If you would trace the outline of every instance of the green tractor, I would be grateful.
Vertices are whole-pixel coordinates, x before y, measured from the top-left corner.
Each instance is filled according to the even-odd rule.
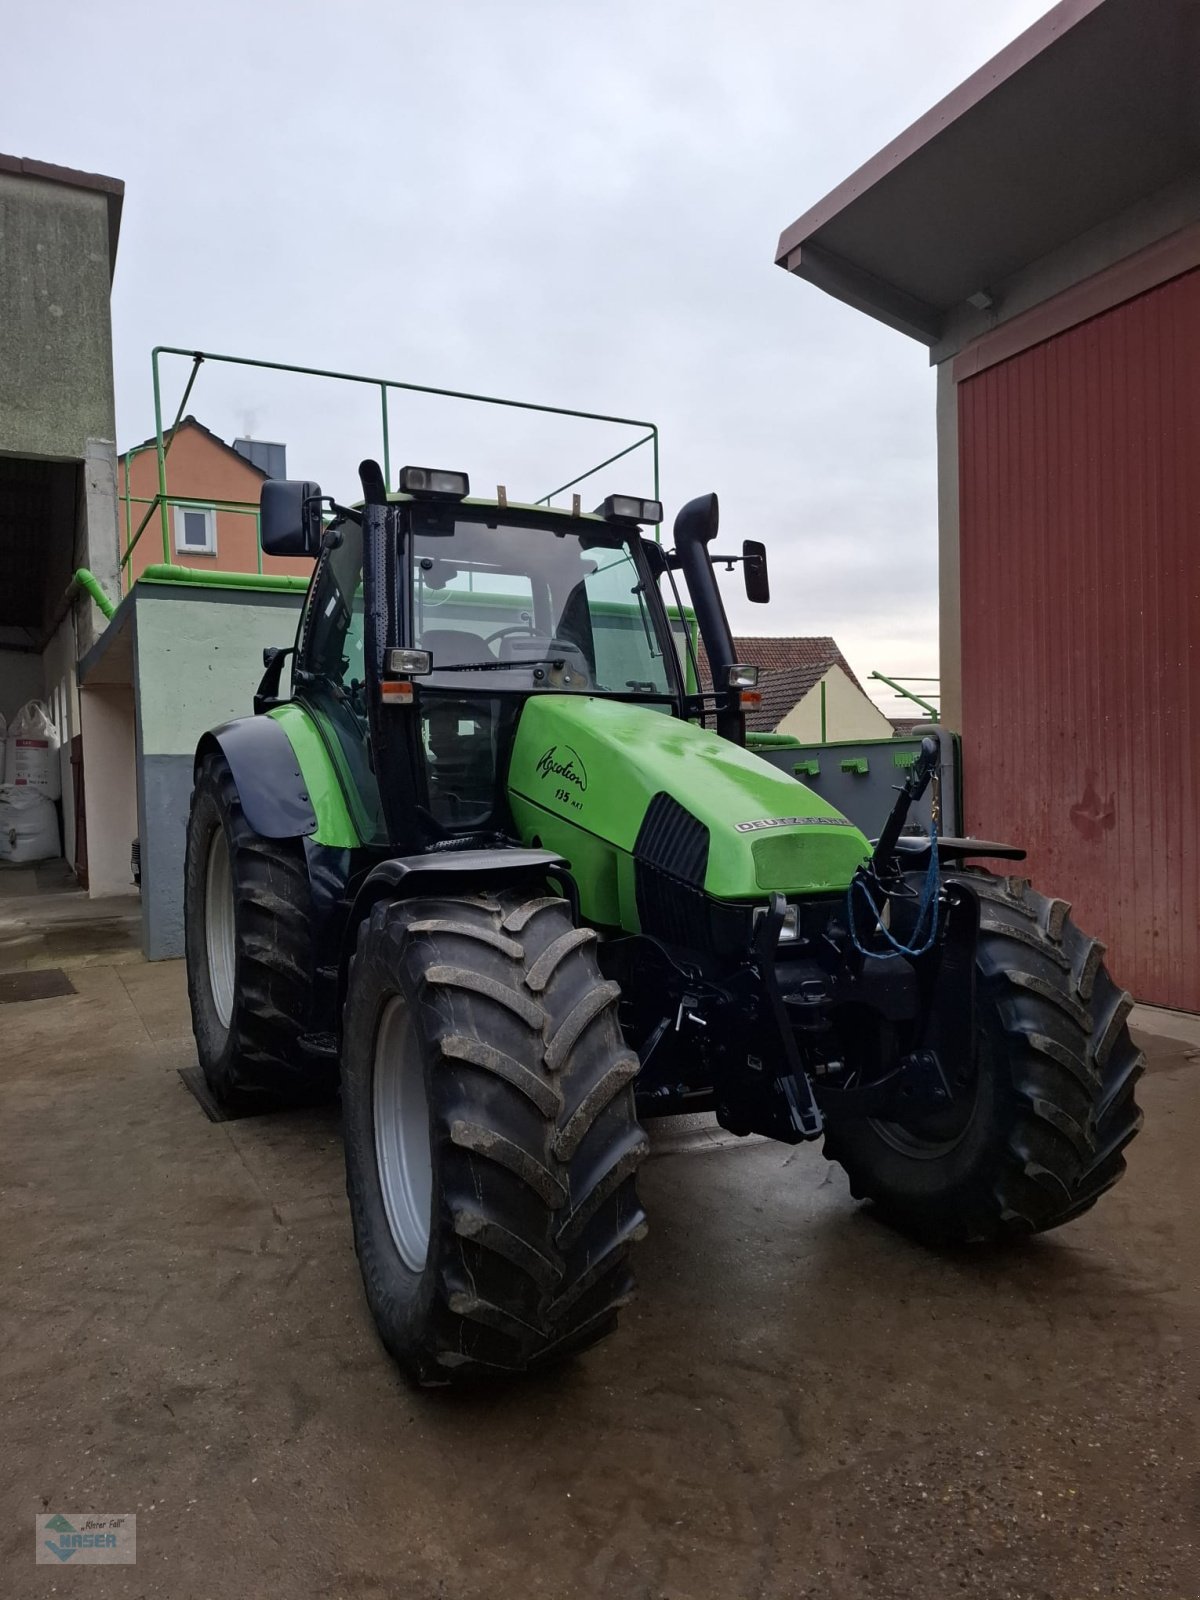
[[[631,1291],[630,1252],[647,1227],[635,1185],[650,1116],[710,1110],[727,1130],[790,1142],[818,1139],[883,1218],[929,1241],[991,1241],[1054,1227],[1084,1213],[1124,1170],[1123,1150],[1140,1125],[1133,1089],[1142,1064],[1125,1025],[1130,1004],[1063,902],[964,862],[1022,857],[1013,847],[939,835],[936,786],[929,837],[905,829],[908,806],[938,780],[938,741],[928,738],[875,843],[814,793],[745,748],[745,710],[757,675],[736,660],[713,564],[740,560],[751,599],[768,595],[762,545],[714,558],[717,497],[693,499],[676,518],[673,551],[641,531],[662,521],[659,503],[613,495],[591,514],[470,497],[466,474],[406,467],[394,493],[368,460],[359,507],[328,502],[314,483],[266,482],[260,506],[264,550],[316,558],[285,695],[280,681],[287,650],[268,650],[253,714],[206,733],[197,748],[185,867],[188,985],[199,1059],[213,1096],[240,1112],[341,1094],[348,1192],[365,1293],[385,1347],[421,1384],[536,1369],[609,1333]],[[714,687],[702,688],[690,615],[697,621]]]

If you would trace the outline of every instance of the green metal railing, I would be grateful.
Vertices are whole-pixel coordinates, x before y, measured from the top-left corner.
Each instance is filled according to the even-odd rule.
[[[155,440],[126,453],[124,490],[126,547],[119,566],[124,574],[134,550],[158,509],[162,538],[163,564],[176,573],[198,569],[176,567],[172,561],[170,518],[171,506],[211,507],[215,511],[256,515],[257,573],[262,576],[262,550],[257,508],[242,502],[217,502],[169,495],[167,481],[167,458],[202,364],[211,362],[369,386],[379,389],[384,480],[391,486],[391,459],[389,393],[398,391],[640,429],[642,437],[540,497],[533,503],[550,505],[555,496],[572,489],[639,448],[650,445],[653,459],[653,498],[660,499],[659,433],[656,425],[645,420],[414,383],[406,381],[161,345],[151,352],[155,421]],[[165,430],[163,424],[160,359],[167,356],[188,358],[193,363],[172,423]],[[157,493],[148,499],[130,494],[129,462],[135,454],[154,447],[157,457]],[[144,505],[146,509],[134,531],[133,506]]]
[[[938,720],[939,708],[930,701],[908,688],[902,682],[877,671],[873,671],[868,675],[870,679],[884,682],[899,696],[914,702],[927,712],[933,720]],[[907,676],[907,683],[938,683],[939,679],[934,677]],[[936,694],[937,690],[928,690],[927,694]]]
[[[260,506],[251,502],[207,499],[196,497],[168,495],[164,505],[169,517],[170,510],[177,507],[210,510],[218,514],[231,514],[253,517],[255,526],[256,573],[263,574],[263,554],[261,540]],[[120,562],[121,572],[125,571],[138,539],[153,516],[154,509],[160,505],[160,496],[138,496],[130,494],[128,470],[126,470],[124,492],[122,496],[125,507],[127,543]],[[130,535],[132,520],[132,508],[135,504],[148,508],[136,535]],[[165,563],[170,564],[169,536],[164,546]]]

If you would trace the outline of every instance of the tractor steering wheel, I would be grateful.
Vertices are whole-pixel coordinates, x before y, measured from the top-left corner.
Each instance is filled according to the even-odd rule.
[[[515,634],[524,634],[529,637],[538,637],[532,622],[522,622],[499,628],[484,638],[484,643],[490,645],[504,637]]]

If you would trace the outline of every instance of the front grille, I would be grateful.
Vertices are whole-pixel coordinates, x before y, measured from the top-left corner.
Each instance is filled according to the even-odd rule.
[[[642,932],[674,944],[705,949],[709,941],[707,897],[702,893],[709,848],[709,829],[668,794],[660,791],[649,804],[634,847],[638,915]]]
[[[635,860],[655,867],[688,884],[702,887],[706,873],[709,848],[708,828],[667,793],[659,791],[650,802],[634,846]]]

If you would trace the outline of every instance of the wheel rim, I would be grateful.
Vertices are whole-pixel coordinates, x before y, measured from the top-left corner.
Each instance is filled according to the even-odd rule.
[[[944,1110],[930,1111],[916,1115],[904,1123],[869,1117],[868,1124],[882,1140],[897,1152],[919,1160],[935,1160],[950,1153],[963,1142],[973,1122],[982,1084],[980,1049],[977,1045],[972,1062],[953,1074],[956,1102]]]
[[[423,1270],[428,1254],[432,1197],[432,1164],[424,1065],[415,1040],[407,1006],[400,997],[393,997],[384,1008],[376,1034],[373,1073],[373,1097],[376,1161],[385,1212],[392,1237],[405,1266],[415,1273]]]
[[[217,824],[210,837],[206,867],[205,912],[206,953],[210,988],[214,1007],[221,1025],[227,1029],[231,1022],[235,982],[235,930],[234,905],[229,850],[223,827]]]

